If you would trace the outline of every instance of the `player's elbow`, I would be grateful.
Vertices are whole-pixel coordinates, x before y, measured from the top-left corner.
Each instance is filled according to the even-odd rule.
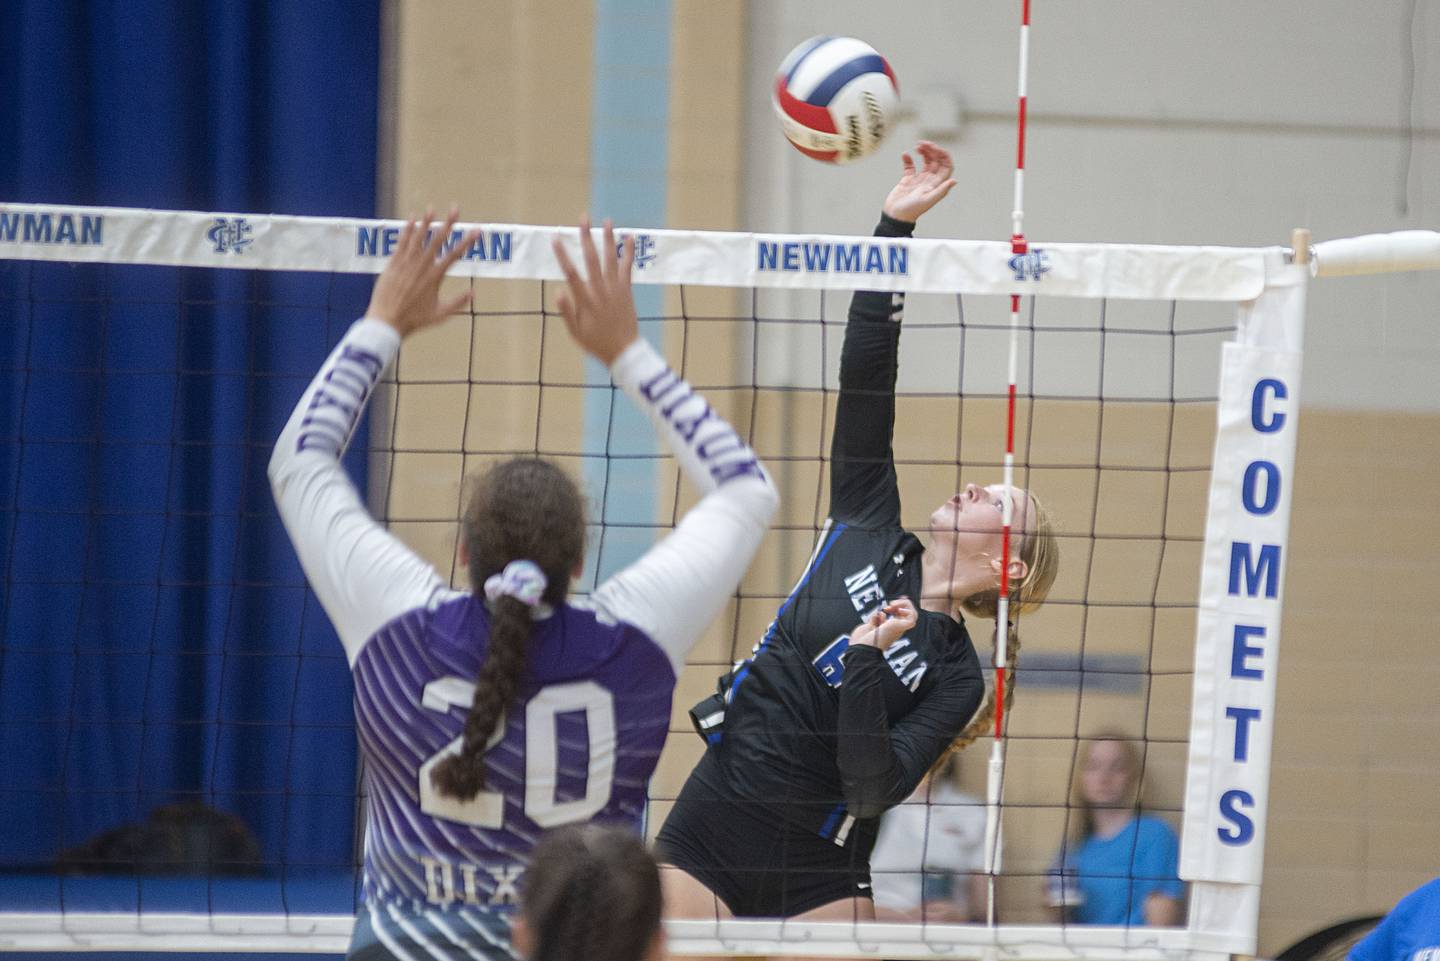
[[[772,522],[778,510],[780,499],[778,490],[767,473],[762,473],[762,484],[753,485],[756,489],[752,495],[754,514],[767,529]]]
[[[281,445],[277,443],[267,464],[267,475],[272,491],[278,494],[283,485],[287,460],[282,454]]]
[[[854,781],[847,778],[845,782],[845,806],[848,813],[860,819],[877,818],[894,805],[886,802],[885,794],[878,784],[864,781]]]
[[[286,441],[283,437],[275,446],[267,465],[267,477],[273,494],[278,502],[283,492],[295,482],[296,477],[309,467],[305,458],[288,449]]]
[[[872,802],[860,801],[847,801],[846,810],[859,819],[871,819],[880,817],[890,806]]]
[[[871,818],[878,817],[890,808],[904,800],[905,792],[900,789],[898,779],[891,770],[862,775],[846,770],[842,762],[842,786],[846,810],[857,818]]]
[[[753,474],[732,480],[716,490],[711,496],[719,497],[730,505],[730,510],[737,512],[741,517],[751,520],[763,530],[769,527],[778,509],[779,503],[779,493],[767,472],[760,468]]]

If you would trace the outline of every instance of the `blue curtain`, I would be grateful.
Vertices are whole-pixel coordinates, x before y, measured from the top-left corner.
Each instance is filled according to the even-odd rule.
[[[42,864],[100,832],[143,819],[158,804],[197,801],[242,817],[258,837],[268,867],[289,872],[343,868],[353,861],[355,765],[350,679],[337,639],[304,582],[273,507],[264,473],[271,444],[308,378],[366,301],[369,279],[152,268],[0,263],[0,791],[0,868]],[[380,0],[8,0],[0,15],[0,201],[374,216]],[[363,456],[349,466],[363,486]]]

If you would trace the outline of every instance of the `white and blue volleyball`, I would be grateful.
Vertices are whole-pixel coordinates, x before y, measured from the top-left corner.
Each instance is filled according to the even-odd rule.
[[[889,63],[871,46],[855,38],[820,36],[802,42],[782,61],[775,80],[773,103],[786,137],[799,151],[815,159],[832,163],[847,163],[870,153],[882,142],[894,123],[899,101],[898,87]]]

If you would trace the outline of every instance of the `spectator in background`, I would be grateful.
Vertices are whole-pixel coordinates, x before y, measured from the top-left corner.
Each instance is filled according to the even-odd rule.
[[[884,814],[871,858],[871,876],[877,920],[924,921],[934,923],[960,923],[986,920],[987,886],[984,871],[984,838],[986,815],[983,801],[961,790],[958,785],[958,754],[951,754],[936,771],[924,778],[909,798]]]
[[[57,859],[57,869],[64,874],[99,875],[244,876],[262,874],[260,845],[247,825],[238,817],[202,804],[173,804],[155,808],[144,822],[127,824],[102,833],[61,853]]]
[[[1353,947],[1348,956],[1349,961],[1440,961],[1440,877],[1420,887],[1403,898],[1387,916],[1362,940]]]
[[[1083,924],[1144,925],[1177,925],[1183,923],[1184,885],[1178,878],[1178,843],[1175,833],[1163,820],[1143,814],[1140,796],[1141,767],[1133,742],[1118,734],[1107,732],[1096,737],[1083,746],[1073,785],[1067,837],[1051,871],[1049,903],[1061,920]]]

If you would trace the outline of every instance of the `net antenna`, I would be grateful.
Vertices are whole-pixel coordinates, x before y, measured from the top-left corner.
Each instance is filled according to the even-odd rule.
[[[995,698],[994,737],[987,769],[984,865],[987,876],[987,924],[995,924],[995,885],[999,867],[1000,839],[1000,809],[1003,787],[1004,761],[1004,708],[1008,682],[1009,578],[1014,496],[1015,430],[1019,348],[1021,295],[1014,291],[1010,296],[1010,325],[1007,358],[1007,388],[1005,446],[1002,480],[1004,491],[1002,507],[1002,551],[995,638]],[[1030,13],[1030,0],[1022,0],[1017,83],[1017,150],[1013,192],[1011,245],[1014,269],[1023,270],[1029,250],[1024,231],[1024,189]]]

